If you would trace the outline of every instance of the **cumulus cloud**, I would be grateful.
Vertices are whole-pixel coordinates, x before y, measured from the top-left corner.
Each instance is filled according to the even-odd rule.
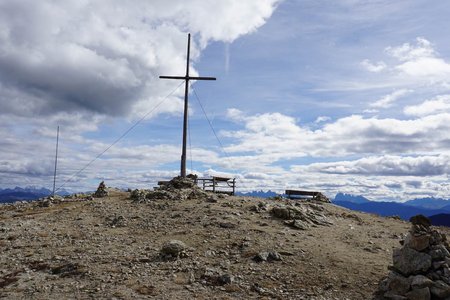
[[[214,1],[171,1],[170,5],[165,1],[136,1],[131,4],[118,1],[45,1],[33,2],[16,0],[0,2],[0,94],[1,112],[27,116],[44,115],[56,112],[68,112],[81,111],[116,116],[146,110],[152,107],[174,87],[174,82],[160,81],[157,76],[163,74],[180,74],[184,68],[186,32],[191,31],[195,39],[192,45],[192,59],[197,59],[210,40],[231,42],[240,36],[252,32],[265,23],[276,7],[278,0],[250,1],[229,0],[218,3]],[[167,101],[162,110],[168,112],[179,111],[180,101]],[[174,96],[182,96],[181,89]]]
[[[440,95],[430,100],[428,100],[418,105],[414,105],[408,106],[404,108],[404,114],[412,116],[424,116],[433,114],[444,113],[450,113],[450,95]]]
[[[402,89],[400,90],[394,91],[394,92],[383,97],[370,105],[371,107],[380,108],[387,108],[391,107],[394,102],[400,98],[412,92],[412,90]]]
[[[392,56],[397,58],[402,61],[409,61],[419,59],[426,57],[432,57],[436,54],[433,48],[431,43],[426,39],[422,37],[417,37],[415,46],[408,43],[404,43],[403,45],[395,47],[387,47],[385,51]]]
[[[450,129],[450,114],[431,115],[411,120],[402,120],[387,118],[367,118],[357,115],[342,118],[330,123],[325,124],[322,128],[315,130],[297,124],[294,118],[278,113],[268,113],[252,116],[247,116],[243,118],[245,128],[237,131],[226,131],[222,134],[233,139],[237,142],[225,149],[229,152],[250,152],[272,156],[274,162],[283,157],[288,158],[310,156],[315,157],[328,156],[335,157],[351,155],[385,154],[422,153],[440,153],[448,150],[449,143],[448,138],[448,133]]]
[[[293,171],[305,170],[329,174],[348,174],[370,176],[434,176],[450,174],[450,155],[425,156],[415,157],[391,156],[387,155],[383,156],[374,156],[351,161],[342,161],[326,163],[314,163],[307,166],[301,166],[293,167]]]
[[[440,57],[433,47],[432,43],[422,37],[418,37],[415,44],[405,43],[403,45],[395,47],[390,47],[386,48],[386,53],[400,61],[400,64],[396,65],[394,68],[403,74],[412,77],[416,77],[431,80],[445,80],[450,73],[450,64]]]
[[[198,0],[188,1],[135,1],[131,4],[119,1],[38,1],[0,1],[0,145],[3,155],[0,161],[0,184],[4,186],[31,184],[47,186],[53,171],[53,161],[56,124],[61,125],[59,175],[64,181],[109,146],[108,140],[114,140],[113,133],[103,131],[122,116],[129,120],[138,119],[164,99],[172,91],[176,91],[148,117],[161,113],[181,113],[183,89],[176,89],[180,82],[159,79],[158,75],[184,75],[187,33],[191,32],[191,74],[198,75],[194,67],[202,52],[211,41],[222,41],[228,44],[243,35],[253,32],[265,23],[277,6],[279,0],[222,1]],[[143,184],[158,176],[176,175],[178,171],[148,171],[155,168],[178,169],[180,147],[160,141],[161,145],[144,146],[135,141],[130,144],[117,144],[89,168],[88,175],[82,174],[71,180],[70,185],[74,189],[86,185],[86,181],[104,178],[110,179],[112,184],[128,182]],[[192,155],[199,158],[198,163],[219,161],[215,152],[201,148],[192,148]],[[81,177],[85,183],[78,183]]]
[[[367,70],[371,72],[377,73],[383,71],[387,67],[385,63],[381,61],[374,63],[370,62],[370,60],[366,59],[361,62],[361,66],[365,68]]]

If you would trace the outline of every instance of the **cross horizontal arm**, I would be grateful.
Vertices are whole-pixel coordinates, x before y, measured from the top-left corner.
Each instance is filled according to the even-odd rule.
[[[185,80],[187,78],[184,76],[159,76],[159,78],[164,79],[181,79]]]
[[[216,78],[214,77],[189,77],[190,80],[216,80]]]
[[[159,76],[159,78],[164,79],[171,79],[192,80],[216,80],[216,78],[214,77],[193,77],[187,76],[189,77],[183,76]]]

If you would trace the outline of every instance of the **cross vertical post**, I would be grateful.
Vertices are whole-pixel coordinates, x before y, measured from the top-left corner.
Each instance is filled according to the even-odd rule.
[[[159,78],[164,79],[173,79],[184,80],[185,82],[184,108],[183,129],[182,149],[180,173],[181,177],[186,177],[186,159],[187,137],[188,115],[188,106],[189,84],[189,80],[216,80],[216,77],[193,77],[189,76],[190,56],[190,38],[191,36],[189,32],[188,36],[187,57],[186,68],[186,72],[185,76],[159,76]]]

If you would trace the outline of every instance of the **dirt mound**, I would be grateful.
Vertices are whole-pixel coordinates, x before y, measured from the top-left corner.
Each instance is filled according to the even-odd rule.
[[[327,203],[212,195],[196,188],[186,181],[178,180],[156,190],[137,190],[128,193],[108,188],[108,197],[90,199],[84,195],[65,199],[47,207],[31,203],[0,206],[0,296],[9,299],[25,298],[42,299],[88,298],[103,299],[256,299],[369,299],[377,288],[379,280],[384,276],[392,256],[392,249],[403,237],[409,226],[406,222],[350,211]]]

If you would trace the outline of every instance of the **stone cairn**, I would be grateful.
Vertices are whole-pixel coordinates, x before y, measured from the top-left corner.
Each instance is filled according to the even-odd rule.
[[[184,178],[180,176],[177,176],[172,179],[159,187],[152,190],[140,190],[136,189],[131,192],[130,197],[134,202],[140,202],[138,203],[149,202],[155,200],[175,200],[198,199],[207,199],[217,197],[202,190],[195,182],[192,177],[188,177]]]
[[[431,228],[431,223],[429,219],[421,215],[418,215],[411,218],[412,226],[405,239],[401,241],[402,247],[393,250],[393,266],[390,267],[390,273],[380,283],[374,299],[417,300],[441,299],[446,300],[450,300],[450,248],[445,235],[440,233],[436,230]]]
[[[331,203],[331,200],[323,194],[319,192],[318,194],[313,197],[313,200],[320,202],[327,203]]]
[[[103,180],[99,185],[95,193],[94,192],[94,197],[96,198],[100,198],[108,196],[108,191],[105,189],[107,188]]]

